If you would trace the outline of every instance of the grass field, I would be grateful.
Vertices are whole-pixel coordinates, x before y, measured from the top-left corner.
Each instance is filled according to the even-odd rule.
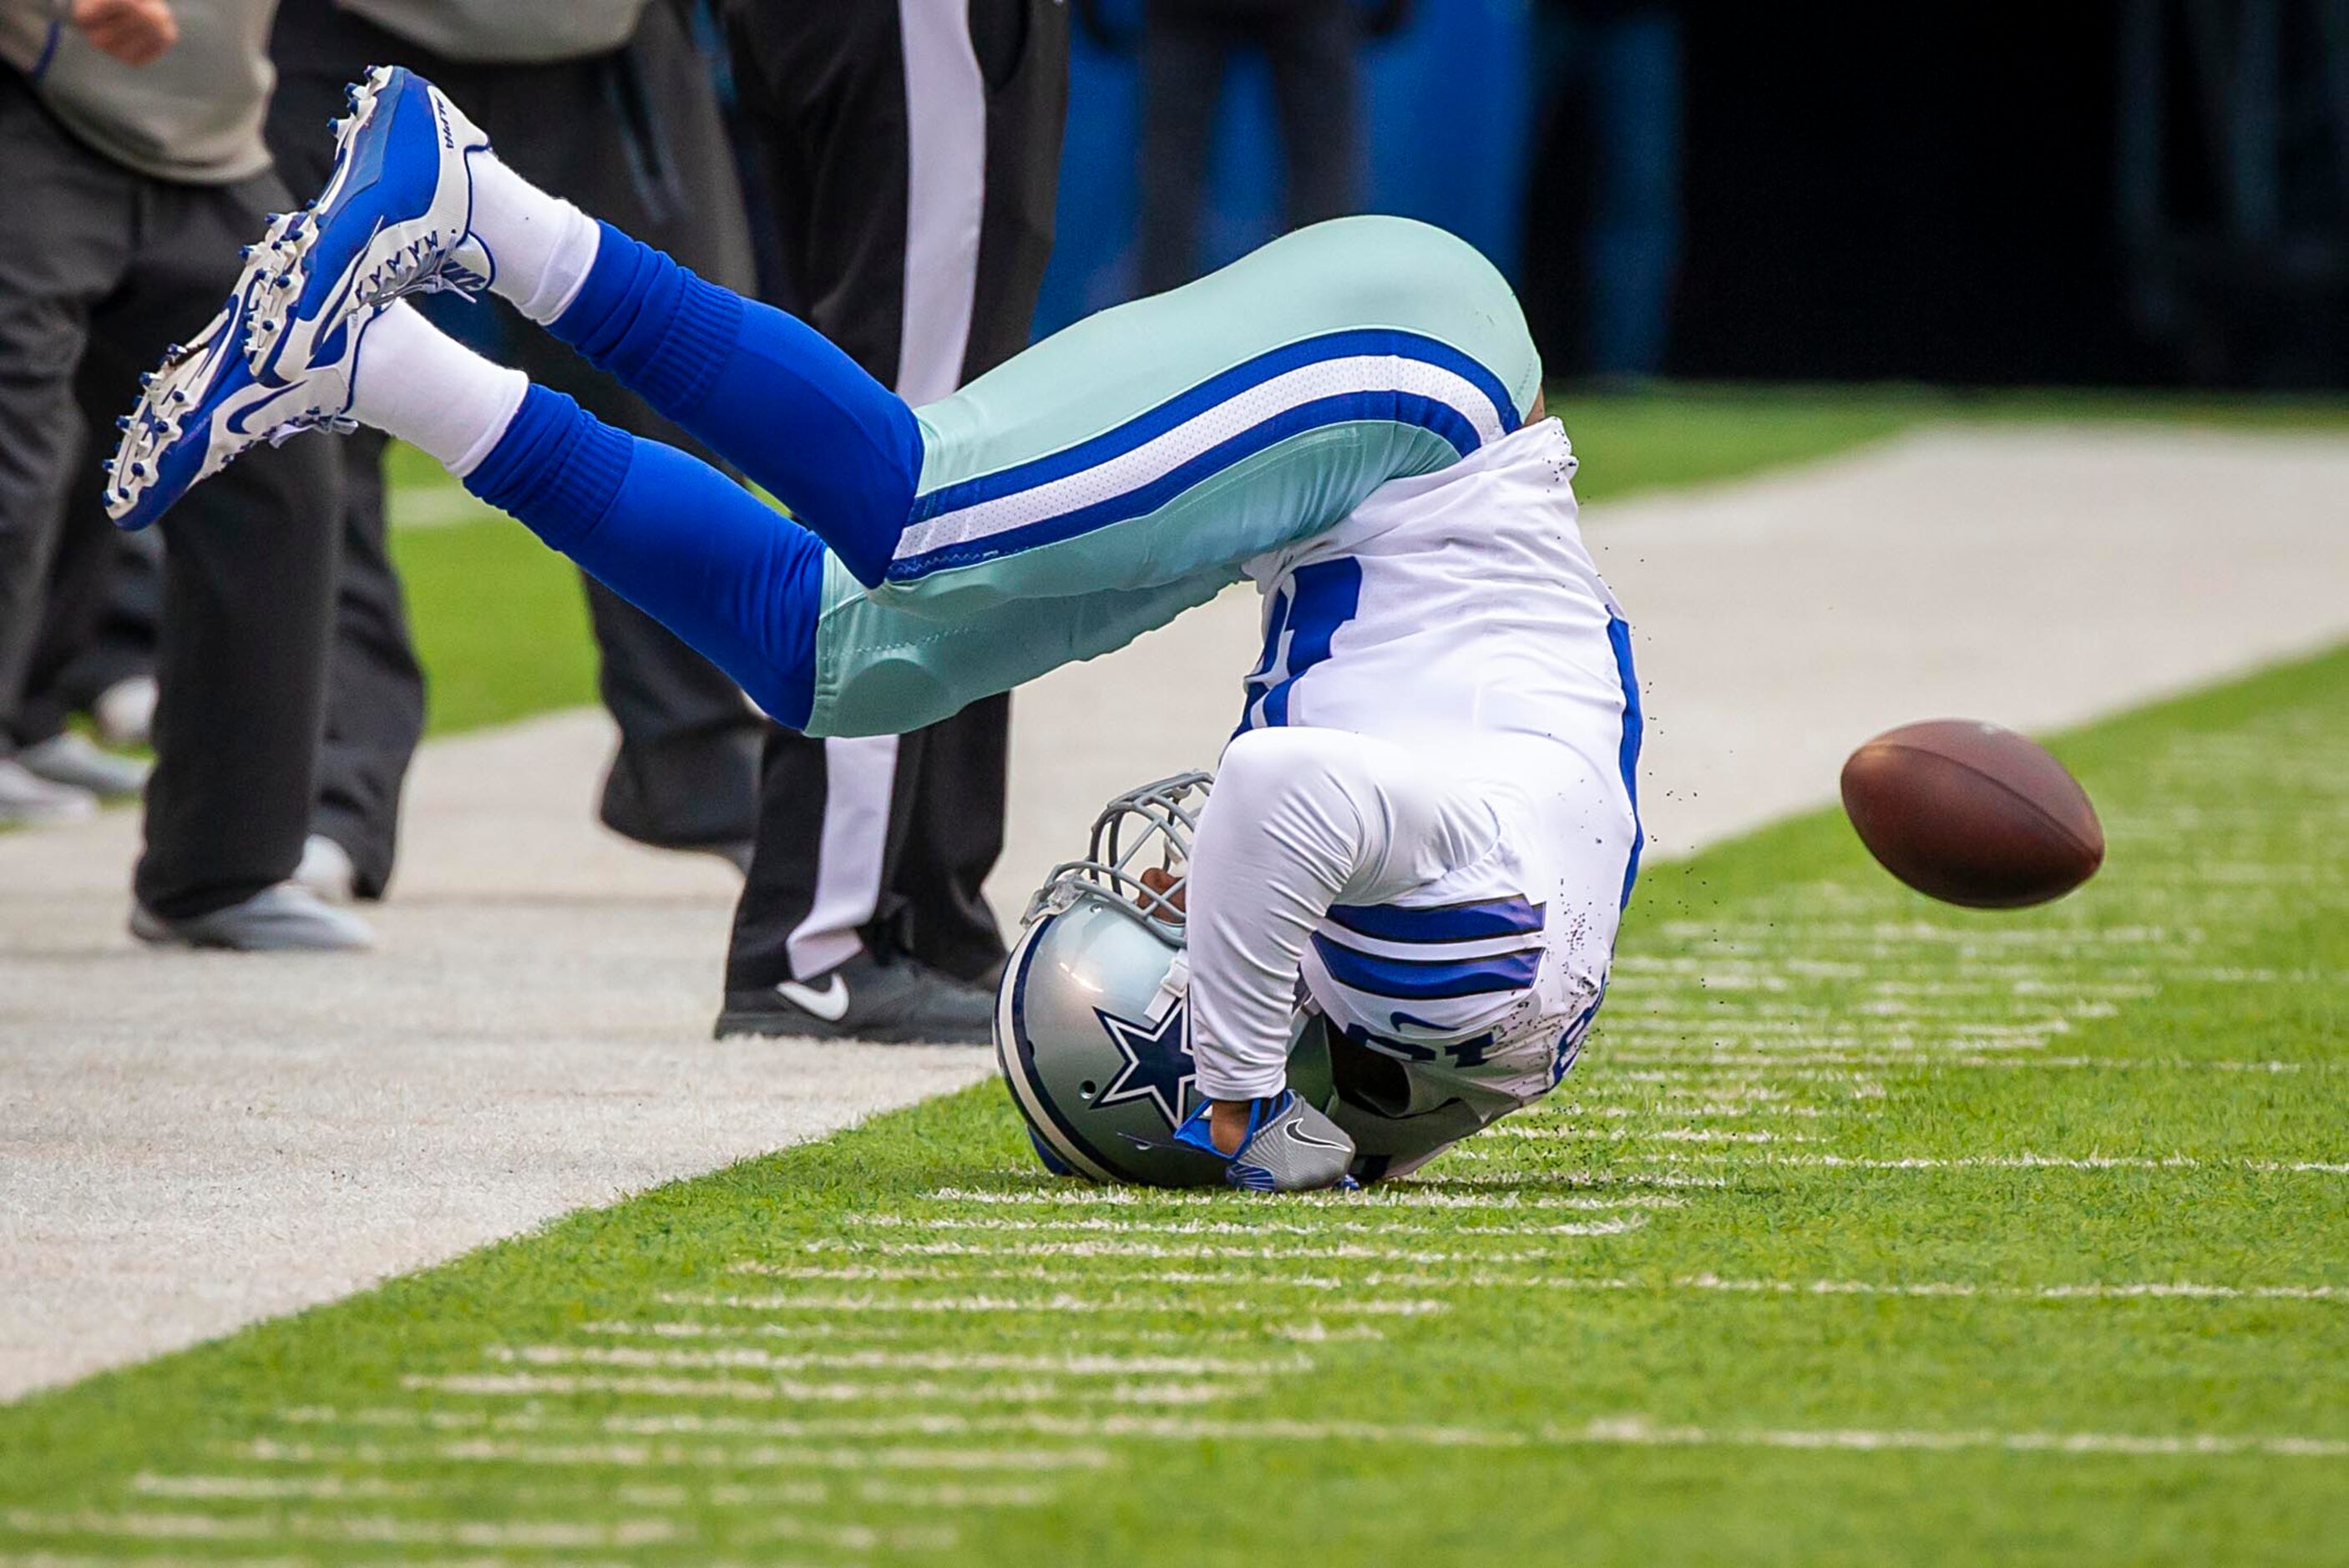
[[[1826,813],[1651,872],[1632,906],[1610,1003],[1583,1062],[1553,1100],[1443,1158],[1421,1178],[1361,1197],[1289,1202],[1094,1191],[1044,1178],[995,1084],[517,1239],[359,1297],[0,1409],[0,1557],[54,1564],[116,1555],[220,1561],[1201,1563],[2349,1563],[2349,651],[2093,727],[2059,746],[2104,808],[2113,851],[2102,878],[2050,910],[1994,917],[1936,907],[1891,885]]]
[[[1641,392],[1593,392],[1562,385],[1551,389],[1548,407],[1564,418],[1582,462],[1576,487],[1583,500],[1605,501],[1646,490],[1732,480],[1764,469],[1820,459],[1934,421],[2150,420],[2181,426],[2349,432],[2349,404],[2337,399],[2240,398],[2065,391],[1965,394],[1912,387],[1818,387],[1670,386]],[[406,580],[418,643],[432,683],[431,728],[447,733],[594,701],[595,665],[574,575],[563,561],[473,500],[419,452],[394,449],[394,552]]]

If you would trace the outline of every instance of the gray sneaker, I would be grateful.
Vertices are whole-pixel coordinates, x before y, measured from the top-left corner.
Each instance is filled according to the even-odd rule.
[[[105,802],[134,798],[142,791],[152,767],[148,761],[107,751],[78,733],[67,731],[19,751],[18,759],[28,771],[53,784],[85,790]]]
[[[152,724],[159,699],[158,684],[151,675],[129,676],[105,688],[91,704],[91,716],[102,738],[114,745],[146,744],[151,739]]]
[[[288,882],[269,887],[243,901],[210,913],[181,920],[165,920],[141,904],[135,906],[129,924],[132,935],[150,945],[254,952],[336,952],[365,950],[374,944],[371,927],[353,914],[330,907],[306,890]]]
[[[0,758],[0,828],[57,826],[88,820],[96,814],[97,799],[88,790],[55,784],[36,775],[16,758]]]
[[[1176,1141],[1226,1160],[1226,1181],[1235,1188],[1265,1192],[1293,1192],[1330,1189],[1352,1190],[1360,1185],[1349,1171],[1358,1151],[1351,1139],[1330,1119],[1293,1091],[1285,1089],[1276,1098],[1251,1102],[1249,1132],[1235,1153],[1227,1156],[1216,1148],[1208,1130],[1208,1103],[1204,1101],[1175,1132]]]

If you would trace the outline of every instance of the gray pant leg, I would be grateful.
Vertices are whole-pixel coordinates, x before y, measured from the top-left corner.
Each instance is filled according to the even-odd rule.
[[[0,168],[7,171],[7,213],[0,224],[0,756],[9,752],[42,624],[71,470],[86,449],[73,387],[87,347],[91,307],[114,287],[129,258],[134,178],[83,149],[50,121],[16,78],[0,72]]]
[[[133,882],[140,900],[162,917],[187,920],[225,907],[293,874],[308,828],[324,709],[326,657],[340,542],[338,477],[329,436],[305,435],[280,448],[259,447],[195,490],[167,516],[155,773],[148,789],[147,845]],[[152,366],[167,343],[191,337],[218,309],[239,273],[238,248],[262,232],[266,210],[285,204],[283,187],[270,178],[227,189],[138,182],[137,251],[124,285],[92,315],[93,343],[120,370],[119,407],[134,400],[136,369]]]
[[[364,897],[380,897],[391,876],[398,851],[398,809],[408,771],[427,718],[425,683],[409,632],[401,585],[389,560],[384,508],[386,438],[364,430],[340,442],[324,443],[324,459],[336,470],[343,507],[332,524],[342,535],[342,566],[334,596],[335,624],[328,660],[328,693],[311,829],[334,840],[352,857],[357,891]],[[322,69],[299,57],[284,59],[266,128],[278,168],[299,199],[308,200],[324,185],[331,171],[334,142],[326,124],[345,110],[345,85],[364,65]]]
[[[351,855],[359,896],[382,897],[395,865],[399,806],[407,770],[423,734],[427,717],[425,680],[411,641],[402,586],[389,558],[385,511],[384,451],[389,443],[378,431],[364,430],[329,447],[328,457],[339,470],[344,501],[342,562],[336,594],[335,629],[328,665],[328,699],[312,830],[332,839]]]
[[[321,127],[342,109],[343,85],[373,63],[408,64],[439,82],[491,136],[502,158],[528,179],[663,248],[715,282],[747,289],[750,272],[738,193],[706,69],[667,5],[653,5],[629,48],[599,59],[534,66],[471,67],[443,60],[347,12],[282,11],[274,43],[281,76],[270,121],[273,146],[295,187],[306,197],[325,182],[332,148]],[[656,623],[590,580],[583,580],[602,657],[601,691],[623,734],[601,813],[615,830],[648,841],[694,847],[747,841],[753,828],[760,727],[732,681]],[[380,490],[380,459],[347,447],[341,458],[353,497],[319,826],[353,851],[363,892],[388,878],[398,798],[413,743],[400,738],[421,708],[421,686],[368,487]],[[680,431],[500,303],[507,359],[616,427],[699,452]],[[624,133],[622,84],[633,79],[652,134]],[[649,182],[640,176],[644,139],[664,150]],[[665,199],[648,206],[647,187]]]
[[[96,433],[107,431],[119,409],[101,405],[94,395],[101,377],[91,375],[93,363],[87,357],[76,383],[79,426],[91,434],[70,464],[37,636],[21,690],[12,737],[19,748],[38,744],[62,733],[78,703],[67,684],[76,665],[88,664],[97,650],[126,540],[141,536],[122,534],[112,527],[103,510],[104,474],[99,466]],[[6,745],[7,732],[0,728],[0,747]]]
[[[493,85],[478,119],[516,171],[668,253],[709,280],[746,294],[753,287],[750,246],[731,150],[724,135],[707,65],[668,5],[654,5],[626,50],[564,73],[569,79],[509,77]],[[755,832],[761,726],[730,678],[648,616],[588,577],[583,580],[602,658],[599,689],[622,732],[598,810],[605,824],[631,838],[675,848],[746,844]],[[710,457],[701,446],[547,335],[519,322],[512,338],[516,362],[540,383],[570,394],[598,418],[633,434]]]

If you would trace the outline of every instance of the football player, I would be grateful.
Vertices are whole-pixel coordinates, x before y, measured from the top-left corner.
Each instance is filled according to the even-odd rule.
[[[1512,292],[1472,247],[1431,227],[1385,217],[1340,220],[1290,234],[1201,282],[1081,321],[944,399],[912,409],[795,317],[719,288],[520,179],[437,88],[402,69],[378,69],[353,93],[331,181],[309,211],[274,220],[220,317],[150,379],[113,461],[107,504],[123,527],[141,527],[253,443],[312,428],[368,425],[407,440],[721,665],[778,721],[816,736],[898,732],[1130,640],[1247,576],[1264,595],[1265,646],[1192,850],[1187,906],[1188,1020],[1200,1101],[1175,1137],[1226,1161],[1234,1185],[1290,1191],[1344,1183],[1354,1152],[1344,1133],[1284,1082],[1299,986],[1350,1042],[1454,1076],[1497,1114],[1555,1086],[1595,1014],[1641,845],[1632,779],[1641,725],[1626,624],[1578,534],[1569,443],[1541,406],[1539,363]],[[400,296],[440,288],[494,291],[728,459],[791,510],[788,518],[693,457],[619,431],[439,333]]]

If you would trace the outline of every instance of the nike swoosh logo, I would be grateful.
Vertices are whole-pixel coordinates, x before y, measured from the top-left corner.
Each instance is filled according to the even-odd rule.
[[[223,422],[231,433],[241,438],[262,438],[272,429],[288,421],[281,417],[256,429],[255,418],[274,408],[291,397],[299,395],[304,388],[291,385],[277,388],[259,388],[264,395],[232,409]]]
[[[1306,1147],[1344,1151],[1345,1145],[1321,1140],[1307,1133],[1295,1124],[1291,1124],[1284,1130],[1292,1141]]]
[[[791,981],[778,983],[776,989],[779,995],[812,1016],[826,1022],[837,1023],[845,1016],[849,1004],[848,989],[836,973],[829,976],[827,988],[822,991]]]

